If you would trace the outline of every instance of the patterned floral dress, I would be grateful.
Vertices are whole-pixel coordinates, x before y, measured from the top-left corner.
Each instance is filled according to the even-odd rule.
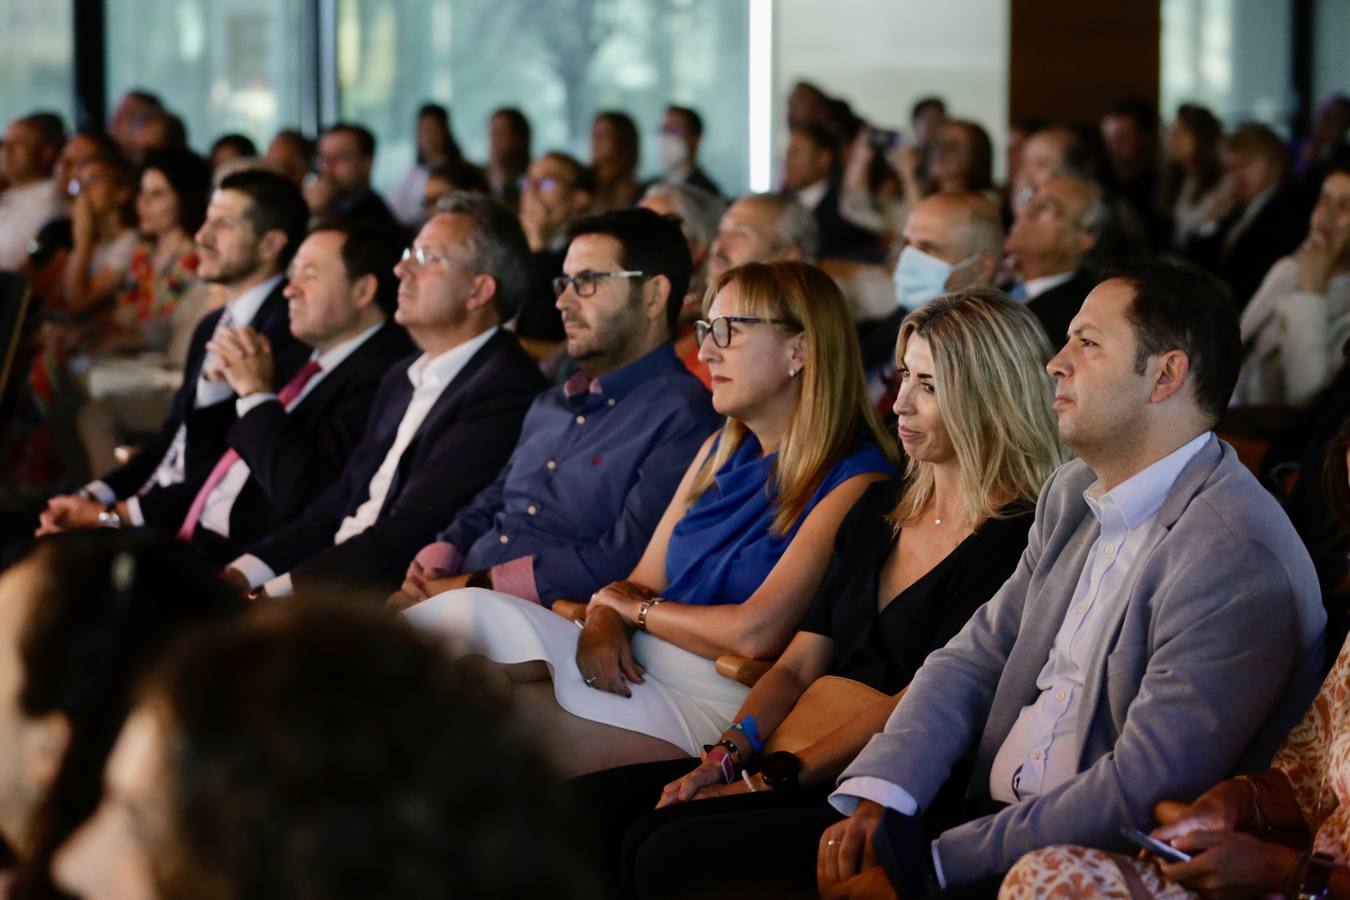
[[[1288,735],[1272,763],[1272,768],[1282,771],[1290,781],[1303,816],[1314,836],[1313,850],[1329,855],[1338,865],[1350,865],[1350,639],[1346,639],[1334,667],[1299,725]],[[1199,896],[1180,885],[1166,880],[1155,862],[1077,846],[1052,846],[1023,856],[1005,878],[999,894],[1000,900],[1023,900],[1027,898],[1097,898],[1123,900],[1143,896],[1172,900]]]

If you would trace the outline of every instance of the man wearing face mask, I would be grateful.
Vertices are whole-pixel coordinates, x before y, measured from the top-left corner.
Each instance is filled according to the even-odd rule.
[[[722,191],[698,164],[698,152],[703,132],[703,121],[698,112],[691,108],[671,104],[665,112],[658,139],[658,153],[664,172],[661,181],[671,184],[684,184],[703,189],[716,196],[723,197]]]
[[[974,286],[992,286],[997,273],[1004,239],[997,208],[981,194],[973,193],[934,193],[917,204],[907,220],[903,234],[905,244],[894,272],[897,309],[869,332],[861,348],[870,396],[888,411],[893,400],[894,348],[901,321],[909,312],[946,293]]]

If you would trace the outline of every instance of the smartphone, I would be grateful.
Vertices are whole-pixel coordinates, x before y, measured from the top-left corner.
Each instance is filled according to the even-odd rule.
[[[1190,861],[1192,856],[1135,828],[1128,826],[1122,826],[1120,833],[1131,842],[1164,860],[1173,863]]]
[[[882,152],[888,152],[903,142],[903,135],[900,131],[871,128],[868,134],[868,143],[875,150]]]

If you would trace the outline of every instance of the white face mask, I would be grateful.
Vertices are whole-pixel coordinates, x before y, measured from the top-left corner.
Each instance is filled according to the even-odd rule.
[[[948,280],[954,272],[971,264],[979,259],[979,254],[974,254],[955,264],[948,263],[911,245],[907,245],[902,251],[893,276],[898,306],[911,310],[915,309],[944,294]]]
[[[687,163],[689,159],[689,148],[683,139],[677,135],[662,132],[659,136],[657,150],[658,156],[664,169],[669,170],[677,168]]]

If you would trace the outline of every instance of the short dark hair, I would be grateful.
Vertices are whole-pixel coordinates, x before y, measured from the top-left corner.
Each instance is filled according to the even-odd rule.
[[[914,103],[911,109],[910,119],[913,121],[930,108],[935,108],[945,115],[946,111],[946,103],[942,98],[934,95],[930,95],[921,98]]]
[[[23,120],[37,131],[39,139],[42,143],[59,151],[66,141],[66,133],[64,121],[58,113],[46,110],[39,110],[26,115]]]
[[[374,276],[376,280],[375,304],[388,316],[392,316],[397,308],[399,281],[394,270],[406,245],[403,235],[389,228],[350,219],[334,219],[321,220],[308,234],[327,232],[340,233],[343,238],[340,255],[348,281],[353,282],[368,275]]]
[[[563,151],[557,150],[552,150],[543,154],[540,158],[547,158],[555,160],[569,170],[569,176],[572,181],[572,187],[591,193],[595,190],[594,174],[591,168],[582,163],[575,157]]]
[[[437,204],[437,213],[464,216],[471,220],[472,226],[467,242],[470,257],[468,265],[479,273],[492,276],[496,284],[494,305],[501,320],[506,321],[515,316],[524,300],[530,284],[529,270],[530,249],[518,218],[509,208],[490,196],[457,191]]]
[[[151,115],[145,122],[158,120],[164,122],[164,134],[166,143],[162,149],[186,149],[188,145],[188,135],[185,121],[179,115],[166,111],[161,111]]]
[[[1153,105],[1144,99],[1136,97],[1128,97],[1117,100],[1110,105],[1105,113],[1105,117],[1126,117],[1132,119],[1140,132],[1149,133],[1158,131],[1158,115]]]
[[[286,243],[278,259],[278,269],[285,269],[307,232],[309,211],[299,187],[291,180],[277,173],[259,168],[252,168],[232,173],[220,182],[218,189],[236,191],[247,195],[251,201],[245,213],[259,237],[273,230],[281,230],[286,237]]]
[[[611,211],[581,218],[569,230],[569,243],[584,235],[599,235],[611,237],[621,244],[620,263],[625,269],[641,271],[647,279],[662,274],[670,283],[671,290],[667,302],[667,322],[670,332],[674,332],[692,273],[692,259],[677,217],[660,215],[644,207]]]
[[[672,104],[667,107],[667,113],[681,116],[687,121],[691,134],[695,137],[701,138],[704,132],[704,124],[701,115],[695,110],[689,107]]]
[[[1228,287],[1215,276],[1195,265],[1164,259],[1116,267],[1103,273],[1102,281],[1117,279],[1130,283],[1135,293],[1127,316],[1133,327],[1137,343],[1136,372],[1143,373],[1149,356],[1178,349],[1187,355],[1197,405],[1217,422],[1230,400],[1237,381],[1242,355],[1238,311]]]
[[[594,122],[606,121],[613,127],[615,135],[615,146],[626,166],[636,170],[639,159],[640,140],[636,124],[630,115],[620,110],[604,110],[596,114]]]
[[[272,140],[281,140],[290,143],[298,149],[308,168],[313,168],[315,152],[315,142],[298,129],[286,128],[278,131]]]
[[[579,826],[563,792],[544,775],[545,768],[491,709],[469,698],[457,668],[436,642],[385,611],[350,603],[315,605],[303,601],[261,609],[227,626],[180,643],[149,678],[140,708],[157,711],[164,731],[167,826],[151,852],[163,896],[191,896],[211,900],[312,896],[338,900],[430,900],[449,897],[597,896],[600,886],[561,831]],[[530,865],[520,865],[521,848],[529,848]]]
[[[434,102],[425,102],[419,107],[416,115],[416,119],[421,119],[427,117],[433,118],[441,125],[449,131],[450,125],[450,117],[448,109],[444,105]]]
[[[804,135],[816,148],[826,150],[832,153],[837,163],[840,156],[840,149],[837,135],[828,127],[815,123],[807,123],[792,128],[791,133]]]
[[[213,158],[217,151],[223,148],[230,148],[242,157],[255,157],[259,154],[255,143],[247,136],[237,133],[227,133],[217,138],[211,146],[208,156]]]
[[[179,206],[179,224],[190,237],[196,232],[204,220],[210,193],[212,175],[209,162],[190,150],[160,150],[147,153],[141,167],[141,173],[151,170],[160,172],[173,190]]]
[[[461,158],[428,169],[428,178],[434,177],[446,180],[457,190],[473,193],[491,193],[491,188],[487,178],[481,168]]]
[[[55,712],[62,713],[70,724],[69,743],[51,787],[39,803],[31,826],[33,851],[19,864],[11,897],[57,896],[48,874],[53,853],[96,808],[102,789],[104,765],[130,708],[137,681],[174,637],[194,625],[219,621],[243,608],[242,600],[231,594],[198,551],[180,542],[140,529],[92,529],[67,532],[37,540],[15,561],[35,563],[40,573],[18,646],[22,674],[17,703],[26,716],[36,717]]]
[[[359,153],[368,158],[373,158],[376,151],[376,139],[373,133],[367,128],[359,124],[345,121],[340,121],[333,124],[323,131],[323,135],[344,132],[350,134],[355,138]]]

